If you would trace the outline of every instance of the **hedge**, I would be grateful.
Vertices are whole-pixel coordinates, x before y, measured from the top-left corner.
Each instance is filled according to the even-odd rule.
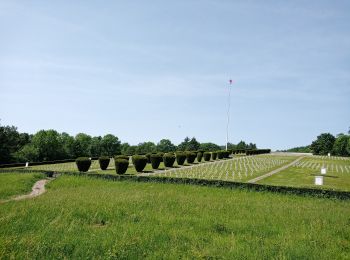
[[[219,159],[223,159],[224,157],[223,151],[222,150],[218,150],[220,151],[217,151],[217,158]]]
[[[186,154],[183,152],[176,152],[176,161],[178,165],[183,165],[186,159]]]
[[[199,151],[197,154],[197,162],[201,162],[202,161],[203,153],[204,152]]]
[[[256,149],[252,150],[248,150],[246,151],[246,155],[253,155],[262,154],[271,153],[271,149]]]
[[[100,158],[98,159],[101,170],[105,170],[107,169],[110,162],[110,158],[107,156],[100,156],[102,157],[98,157]]]
[[[146,156],[140,155],[136,155],[132,156],[132,158],[133,164],[137,172],[142,172],[145,167],[147,164],[148,160]]]
[[[113,158],[115,159],[123,159],[129,161],[129,156],[125,155],[118,155]]]
[[[117,174],[124,174],[127,170],[129,165],[129,161],[125,159],[115,159],[115,169]]]
[[[211,153],[209,152],[205,152],[203,153],[204,161],[210,161],[211,157]]]
[[[151,153],[148,153],[145,155],[147,159],[148,164],[149,163],[151,163]]]
[[[151,154],[150,158],[151,164],[153,169],[158,169],[159,166],[163,159],[163,157],[161,155],[157,154]]]
[[[165,168],[166,167],[173,167],[173,165],[175,161],[175,155],[172,153],[167,153],[163,155],[163,160]]]
[[[90,158],[86,157],[80,157],[76,159],[76,164],[77,166],[79,171],[82,172],[87,172],[89,169],[91,165],[91,161]]]
[[[197,154],[194,152],[189,151],[185,153],[187,154],[186,155],[187,163],[191,164],[195,161]]]
[[[216,160],[217,158],[217,152],[212,152],[212,160]]]

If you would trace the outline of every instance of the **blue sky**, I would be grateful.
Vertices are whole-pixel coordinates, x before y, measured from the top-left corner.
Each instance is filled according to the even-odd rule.
[[[242,140],[255,143],[262,148],[280,149],[309,144],[321,131],[336,134],[347,131],[350,125],[350,1],[256,1],[210,0],[148,1],[8,1],[1,0],[0,5],[0,110],[1,125],[16,125],[20,131],[34,133],[41,129],[54,129],[74,135],[83,132],[93,135],[115,134],[124,142],[135,144],[145,141],[157,142],[163,138],[168,138],[177,144],[187,136],[194,136],[201,142],[225,143],[228,81],[232,77],[231,108],[230,141],[235,143]]]

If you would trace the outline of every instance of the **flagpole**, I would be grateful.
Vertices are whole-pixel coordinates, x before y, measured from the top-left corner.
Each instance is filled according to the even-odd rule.
[[[228,104],[227,117],[226,136],[226,151],[228,150],[229,134],[228,135],[229,130],[229,126],[230,118],[229,119],[230,111],[230,97],[231,89],[232,81],[230,78],[229,83],[230,84],[229,87]]]

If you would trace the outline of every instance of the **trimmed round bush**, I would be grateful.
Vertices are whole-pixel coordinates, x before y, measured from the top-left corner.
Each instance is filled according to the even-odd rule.
[[[211,157],[211,153],[209,152],[204,152],[203,155],[204,161],[210,161]]]
[[[178,165],[183,165],[186,159],[186,154],[183,152],[176,152],[176,161]]]
[[[217,151],[217,158],[219,159],[223,159],[224,155],[222,150],[218,150],[220,151]]]
[[[158,152],[157,154],[161,156],[162,158],[165,153],[163,152]]]
[[[163,159],[163,157],[161,155],[157,154],[151,154],[150,158],[151,164],[153,169],[158,169],[159,166]]]
[[[216,160],[217,158],[217,152],[212,152],[212,160]]]
[[[203,154],[200,150],[197,154],[197,162],[201,162],[202,160]]]
[[[125,159],[115,159],[115,169],[117,174],[124,174],[127,170],[129,165],[129,161]]]
[[[123,159],[129,161],[129,156],[125,155],[118,155],[113,158],[115,159]]]
[[[163,155],[163,160],[165,168],[166,167],[173,167],[173,165],[175,161],[175,155],[172,153],[167,153]]]
[[[146,162],[151,163],[151,153],[148,153],[145,155],[148,161]]]
[[[107,156],[100,156],[102,157],[98,157],[100,158],[98,159],[101,170],[105,170],[107,169],[110,162],[110,158]]]
[[[76,159],[76,164],[77,166],[79,171],[82,172],[87,172],[89,169],[91,165],[91,161],[90,158],[86,157],[80,157]]]
[[[132,156],[132,158],[133,164],[137,172],[142,172],[145,167],[147,164],[148,160],[146,156],[140,155],[136,155]]]
[[[186,155],[187,163],[191,164],[195,161],[196,157],[196,153],[194,152],[189,151],[185,153],[187,154]]]

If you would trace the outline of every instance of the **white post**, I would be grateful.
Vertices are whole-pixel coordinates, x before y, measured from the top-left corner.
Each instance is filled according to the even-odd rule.
[[[226,135],[226,152],[228,149],[228,141],[229,137],[228,139],[229,124],[230,120],[229,120],[230,104],[230,97],[231,89],[232,81],[230,78],[229,83],[230,84],[229,87],[228,104],[227,116],[227,120]]]

